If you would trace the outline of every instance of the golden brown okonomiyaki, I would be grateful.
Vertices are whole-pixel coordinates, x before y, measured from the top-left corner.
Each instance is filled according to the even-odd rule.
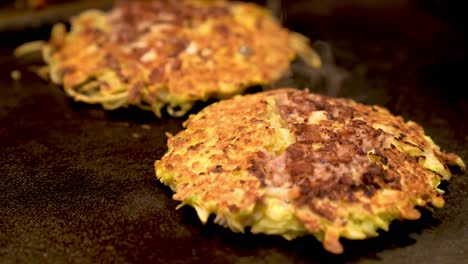
[[[310,66],[320,67],[320,59],[308,45],[308,40],[300,35],[283,28],[266,9],[252,3],[232,2],[220,0],[207,1],[199,0],[178,0],[142,1],[120,1],[108,12],[89,10],[78,15],[71,20],[71,30],[67,33],[64,25],[58,24],[53,28],[50,41],[43,46],[43,56],[48,66],[42,70],[47,72],[54,83],[62,84],[67,94],[77,100],[89,103],[100,103],[108,110],[131,104],[153,110],[159,117],[162,108],[167,107],[168,113],[176,117],[186,113],[197,100],[205,101],[211,98],[226,98],[241,93],[249,86],[268,84],[280,78],[289,68],[290,62],[299,54]],[[17,54],[26,53],[34,44],[19,47]]]
[[[402,117],[392,115],[389,111],[381,107],[364,105],[348,99],[331,98],[294,89],[281,89],[251,95],[239,96],[212,104],[195,115],[191,115],[184,125],[186,129],[169,138],[167,153],[155,163],[156,174],[161,182],[171,187],[175,193],[173,198],[195,208],[200,219],[205,224],[210,214],[215,214],[215,222],[237,232],[243,232],[247,226],[254,233],[277,234],[289,239],[308,234],[315,235],[329,252],[338,253],[344,251],[338,238],[363,239],[378,235],[377,229],[388,230],[390,222],[395,219],[418,219],[421,213],[414,207],[443,207],[442,190],[437,188],[441,180],[449,180],[451,176],[447,164],[465,169],[463,161],[456,155],[443,152],[424,132],[422,127],[411,121],[405,122]]]

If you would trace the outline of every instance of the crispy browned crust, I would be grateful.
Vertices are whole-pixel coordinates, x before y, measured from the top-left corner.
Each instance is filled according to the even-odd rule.
[[[382,107],[362,105],[351,100],[331,98],[293,89],[281,89],[222,101],[206,108],[186,121],[186,129],[168,140],[168,154],[155,163],[157,176],[176,191],[173,198],[196,207],[207,206],[209,212],[221,215],[238,214],[247,215],[273,195],[293,206],[293,214],[307,232],[315,235],[324,242],[325,249],[340,254],[343,250],[339,240],[340,236],[354,239],[375,236],[377,228],[387,229],[390,221],[394,219],[416,219],[421,216],[415,206],[430,206],[441,207],[444,202],[441,191],[437,187],[441,179],[449,179],[450,175],[445,163],[455,164],[464,169],[464,164],[458,156],[442,152],[416,123],[394,116]],[[271,193],[283,189],[283,195]],[[370,229],[366,222],[376,227]]]
[[[269,111],[267,104],[258,101],[264,94],[242,98],[245,100],[235,100],[233,104],[225,103],[215,103],[213,112],[208,109],[203,110],[200,114],[191,117],[184,125],[190,129],[168,139],[169,153],[160,161],[160,166],[177,174],[173,182],[168,184],[177,186],[177,192],[173,198],[177,200],[183,200],[190,196],[199,196],[207,200],[211,199],[216,200],[218,206],[234,210],[241,208],[248,208],[255,204],[261,194],[258,190],[262,187],[259,179],[249,174],[241,174],[241,172],[254,170],[254,163],[258,158],[259,152],[268,142],[267,134],[274,135],[274,129],[268,126],[267,116]],[[236,197],[233,186],[240,186],[243,191],[242,195]],[[238,177],[225,177],[228,175],[238,175]],[[194,163],[191,157],[197,157]],[[217,190],[211,191],[216,186]]]
[[[61,26],[56,27],[45,53],[46,60],[51,68],[52,79],[63,85],[68,94],[78,100],[93,103],[100,103],[110,109],[132,104],[151,109],[159,116],[161,108],[167,106],[170,114],[176,116],[184,115],[196,101],[212,98],[225,98],[243,92],[248,86],[271,83],[281,77],[289,68],[290,61],[300,52],[314,66],[319,66],[320,60],[307,45],[307,40],[279,25],[267,10],[255,4],[223,1],[167,0],[165,1],[121,1],[108,13],[93,10],[87,11],[75,17],[71,22],[72,30],[67,34]]]

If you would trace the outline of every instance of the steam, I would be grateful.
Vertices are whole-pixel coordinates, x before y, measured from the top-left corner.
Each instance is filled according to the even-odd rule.
[[[269,9],[272,14],[281,22],[283,22],[284,17],[284,13],[282,11],[282,1],[280,0],[266,0],[265,6]]]
[[[320,56],[322,62],[322,66],[319,72],[320,75],[323,80],[322,88],[327,95],[332,96],[338,96],[340,91],[342,87],[342,82],[349,76],[348,72],[341,68],[336,65],[334,56],[330,45],[324,41],[319,40],[314,43],[314,48]]]
[[[309,89],[310,92],[322,94],[335,97],[339,96],[342,86],[343,81],[349,76],[348,72],[336,65],[331,46],[326,41],[316,41],[312,46],[318,54],[320,56],[322,64],[320,68],[315,68],[308,65],[302,60],[298,59],[293,62],[291,66],[291,70],[287,73],[279,80],[267,87],[270,89],[292,87],[291,88]]]
[[[326,42],[321,40],[316,40],[312,46],[321,58],[322,65],[319,69],[311,67],[299,59],[292,63],[290,72],[289,72],[282,78],[268,87],[272,89],[277,88],[291,87],[296,88],[307,88],[312,92],[324,94],[330,96],[339,96],[343,82],[349,75],[347,71],[341,68],[336,65],[331,45]],[[265,5],[276,18],[283,24],[286,15],[283,11],[282,4],[282,0],[266,0]]]

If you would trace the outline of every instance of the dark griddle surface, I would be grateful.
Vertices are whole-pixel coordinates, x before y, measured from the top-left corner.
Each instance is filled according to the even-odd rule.
[[[0,66],[0,263],[195,263],[329,263],[333,262],[394,263],[463,263],[468,257],[468,183],[466,174],[458,174],[443,188],[447,190],[445,207],[432,213],[425,210],[420,220],[392,224],[390,231],[368,241],[345,241],[345,255],[334,256],[325,252],[313,237],[305,237],[289,242],[277,237],[233,233],[213,224],[201,225],[193,209],[185,208],[175,211],[177,203],[171,200],[171,191],[157,181],[154,175],[153,162],[165,153],[165,131],[175,133],[181,129],[182,120],[169,118],[159,121],[151,113],[132,108],[106,112],[99,107],[73,102],[56,86],[47,83],[28,72],[11,57],[11,47],[34,36],[46,36],[37,31],[32,36],[30,32],[1,32]],[[468,162],[468,102],[465,94],[468,47],[466,37],[441,19],[417,9],[401,6],[394,10],[368,12],[364,9],[337,9],[330,13],[306,12],[307,8],[290,5],[285,24],[315,39],[327,41],[331,46],[339,66],[348,72],[348,77],[335,95],[350,97],[364,103],[384,105],[395,113],[418,122],[424,126],[427,132],[443,149],[460,154]],[[21,81],[10,79],[10,70],[23,69]],[[298,86],[307,86],[307,77],[296,78]],[[314,86],[311,91],[330,93]]]

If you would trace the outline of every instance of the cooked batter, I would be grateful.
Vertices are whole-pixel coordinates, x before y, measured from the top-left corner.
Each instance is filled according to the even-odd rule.
[[[251,3],[220,1],[184,0],[168,0],[164,1],[119,1],[110,12],[91,10],[82,13],[72,19],[70,32],[66,32],[64,25],[59,24],[54,27],[50,41],[42,48],[47,67],[39,72],[49,74],[53,82],[62,84],[67,94],[79,101],[102,104],[106,109],[112,109],[132,104],[155,111],[156,115],[161,116],[161,109],[166,108],[171,116],[181,116],[191,109],[195,101],[205,101],[211,98],[222,99],[241,93],[250,86],[268,84],[278,79],[289,70],[290,62],[299,54],[310,66],[320,67],[320,59],[308,45],[308,41],[305,37],[281,27],[266,9]],[[27,52],[36,44],[30,44],[17,49],[17,55]]]
[[[155,165],[157,178],[174,190],[174,199],[195,208],[201,221],[205,223],[211,213],[216,215],[215,222],[240,233],[250,226],[253,233],[277,234],[289,239],[308,234],[312,234],[322,241],[327,250],[334,253],[343,253],[339,238],[362,239],[378,235],[377,229],[388,230],[390,222],[395,219],[418,219],[421,213],[414,207],[443,207],[443,190],[437,189],[441,180],[450,180],[451,174],[447,165],[465,168],[463,161],[456,155],[443,152],[424,132],[422,127],[411,121],[405,122],[402,117],[392,115],[389,111],[381,107],[364,105],[348,99],[339,99],[322,96],[295,89],[281,89],[252,95],[240,96],[210,105],[195,115],[191,115],[184,125],[187,129],[168,139],[168,152]]]

